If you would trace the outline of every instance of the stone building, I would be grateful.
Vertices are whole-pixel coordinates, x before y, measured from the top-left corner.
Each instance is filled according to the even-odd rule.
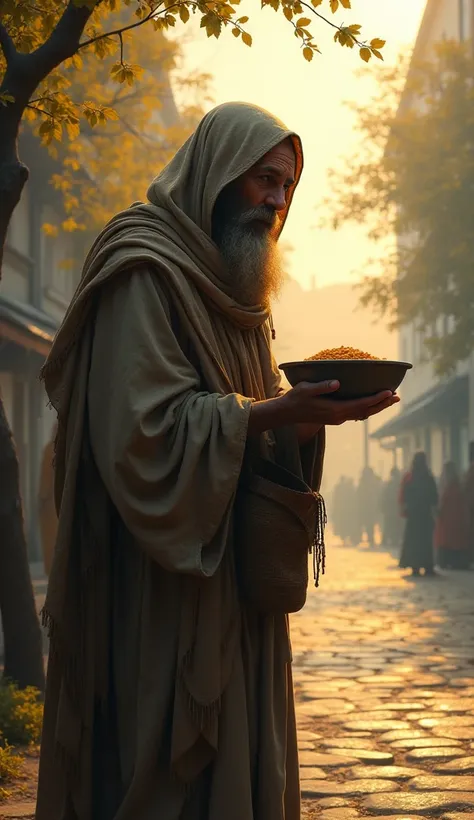
[[[440,475],[445,461],[452,459],[463,472],[467,467],[469,456],[469,442],[474,440],[474,367],[471,361],[459,362],[456,371],[449,378],[441,379],[436,375],[433,365],[426,357],[423,333],[412,324],[402,327],[399,334],[399,359],[413,363],[414,368],[407,376],[401,392],[402,399],[400,413],[376,430],[371,436],[385,447],[401,454],[400,462],[405,470],[409,465],[414,452],[421,449],[425,451],[436,476]],[[415,44],[412,59],[418,61],[429,58],[434,44],[446,39],[472,40],[474,31],[474,0],[428,0]],[[450,319],[446,317],[438,321],[437,333],[441,336],[448,332]],[[413,99],[407,99],[408,93],[401,99],[401,107],[407,104],[413,105]]]

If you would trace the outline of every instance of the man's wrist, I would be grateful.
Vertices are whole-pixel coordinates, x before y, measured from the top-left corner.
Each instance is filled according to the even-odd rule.
[[[281,428],[291,423],[290,415],[285,397],[285,393],[277,397],[253,403],[251,407],[249,419],[248,430],[249,436],[256,436],[269,430]]]

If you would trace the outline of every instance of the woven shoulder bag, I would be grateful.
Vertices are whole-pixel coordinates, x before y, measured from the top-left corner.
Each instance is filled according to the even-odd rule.
[[[308,557],[312,552],[315,582],[318,587],[320,574],[325,570],[324,529],[326,518],[324,502],[320,494],[312,490],[303,480],[286,469],[268,460],[261,458],[253,461],[250,468],[244,472],[237,497],[235,525],[236,529],[235,549],[237,570],[242,598],[251,606],[264,613],[289,613],[299,611],[305,605],[308,583]]]

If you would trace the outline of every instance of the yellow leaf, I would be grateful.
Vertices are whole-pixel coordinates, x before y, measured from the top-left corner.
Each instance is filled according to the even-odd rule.
[[[249,18],[248,16],[245,16],[241,17],[236,21],[240,24],[245,24],[248,22]]]
[[[76,220],[71,217],[67,218],[69,219],[63,221],[61,225],[62,229],[67,232],[73,232],[78,229],[78,225],[76,221]]]
[[[187,23],[190,17],[190,13],[188,8],[184,5],[180,5],[179,8],[179,14],[180,18],[183,23]]]
[[[330,0],[330,7],[332,12],[334,13],[338,10],[339,4],[339,0]]]
[[[311,0],[313,6],[316,7],[320,6],[322,4],[323,0]]]
[[[76,139],[80,135],[80,130],[79,121],[74,122],[70,122],[66,124],[66,129],[69,139],[72,140]]]
[[[371,51],[368,47],[364,47],[359,50],[360,57],[364,62],[368,62],[370,60],[371,56]]]
[[[64,160],[64,166],[71,169],[73,171],[79,171],[81,166],[79,162],[73,157],[66,157]]]
[[[378,59],[383,61],[384,59],[382,53],[378,50],[374,48],[372,48],[372,52]]]
[[[342,7],[346,9],[350,9],[351,7],[351,0],[340,0],[340,3]]]
[[[226,19],[231,19],[235,13],[235,10],[231,5],[227,4],[221,4],[219,7],[219,14]]]
[[[386,43],[386,41],[378,38],[375,38],[371,40],[370,44],[373,50],[374,49],[380,50]]]
[[[244,43],[246,45],[250,47],[252,44],[252,39],[251,35],[247,32],[244,32],[242,35],[242,40]]]
[[[313,50],[309,47],[305,47],[303,50],[303,55],[305,59],[309,62],[313,59]]]
[[[201,23],[201,28],[205,28],[208,37],[214,36],[217,38],[220,36],[222,25],[220,18],[213,12],[210,12],[202,16]]]
[[[42,230],[46,236],[53,237],[57,237],[58,235],[58,227],[49,223],[44,223],[42,226]]]
[[[97,114],[93,109],[89,108],[85,108],[84,111],[84,115],[87,121],[92,128],[96,125],[97,125],[98,119]]]
[[[39,134],[42,136],[46,136],[44,135],[48,134],[51,129],[52,125],[52,121],[48,119],[47,119],[40,125],[39,130]]]
[[[237,39],[240,35],[240,30],[237,28],[233,28],[232,31],[232,33]]]
[[[293,17],[293,12],[291,8],[287,6],[285,6],[283,10],[284,15],[285,17],[288,21],[292,21]]]
[[[299,27],[305,27],[311,24],[311,20],[309,18],[305,18],[303,17],[298,20],[296,24]]]
[[[109,120],[114,121],[118,121],[119,119],[118,113],[112,108],[107,107],[103,107],[102,111],[106,119]]]

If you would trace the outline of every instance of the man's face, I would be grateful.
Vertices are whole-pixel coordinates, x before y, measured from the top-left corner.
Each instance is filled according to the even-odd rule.
[[[276,296],[281,287],[283,276],[280,258],[277,252],[276,242],[279,232],[279,213],[285,210],[289,191],[295,180],[295,153],[291,140],[287,139],[270,151],[250,169],[225,189],[218,198],[213,215],[213,238],[220,250],[232,277],[235,298],[243,304],[267,306],[272,296]]]

